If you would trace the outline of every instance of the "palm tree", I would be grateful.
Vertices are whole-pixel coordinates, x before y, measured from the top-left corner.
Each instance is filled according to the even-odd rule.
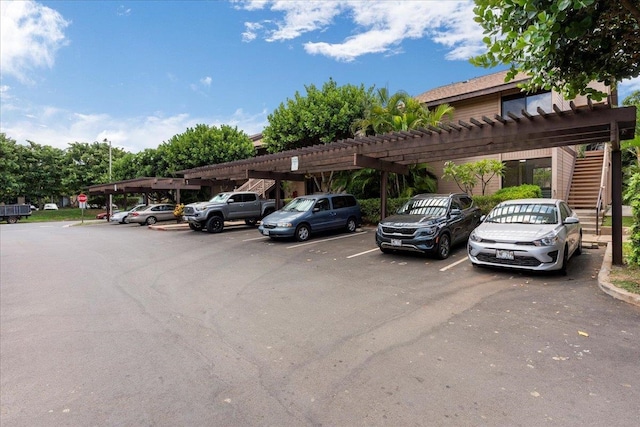
[[[390,95],[388,88],[379,88],[373,103],[366,108],[364,118],[355,121],[352,125],[352,132],[357,136],[375,135],[389,132],[423,128],[432,125],[440,124],[446,116],[451,116],[454,108],[446,104],[440,105],[433,110],[424,107],[420,102],[402,90]],[[433,192],[437,187],[437,177],[429,170],[426,164],[411,166],[409,175],[401,177],[395,174],[389,174],[390,183],[389,187],[392,191],[392,196],[410,195],[422,192]],[[366,176],[366,185],[372,185],[371,173],[363,171],[359,175]]]

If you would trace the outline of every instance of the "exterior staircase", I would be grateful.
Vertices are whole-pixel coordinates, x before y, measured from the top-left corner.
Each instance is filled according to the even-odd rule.
[[[268,192],[272,189],[275,184],[275,180],[259,179],[249,179],[249,180],[235,190],[235,191],[239,191],[254,192],[259,194],[263,198],[267,198]]]
[[[604,153],[603,149],[594,151],[586,151],[585,157],[576,159],[569,195],[567,202],[572,208],[589,209],[595,210],[597,205],[602,173]]]
[[[576,159],[572,181],[568,199],[568,203],[576,212],[582,225],[584,234],[589,234],[596,235],[596,231],[600,232],[600,227],[596,227],[596,222],[603,220],[596,211],[602,176],[602,172],[604,155],[604,150],[586,151],[585,157]]]

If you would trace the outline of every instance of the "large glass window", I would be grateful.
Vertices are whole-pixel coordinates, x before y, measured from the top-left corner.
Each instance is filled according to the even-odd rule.
[[[503,177],[503,187],[507,187],[516,186],[524,184],[532,184],[537,185],[541,188],[543,197],[551,197],[552,191],[551,192],[552,179],[551,158],[537,158],[533,159],[510,161],[505,161],[505,173]]]
[[[552,107],[551,92],[547,91],[529,95],[527,94],[518,94],[510,96],[506,96],[502,98],[502,116],[506,118],[509,111],[520,118],[522,115],[522,109],[533,115],[538,115],[537,108],[540,107],[546,112],[552,112]]]

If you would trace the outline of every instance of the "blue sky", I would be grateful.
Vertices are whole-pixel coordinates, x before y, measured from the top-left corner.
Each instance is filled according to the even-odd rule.
[[[320,87],[332,77],[338,85],[351,84],[389,88],[393,92],[403,90],[415,96],[429,89],[496,71],[473,67],[467,58],[483,51],[481,30],[472,20],[473,1],[425,0],[385,1],[43,1],[1,1],[0,80],[0,131],[22,144],[30,141],[65,149],[69,143],[111,140],[114,146],[133,152],[155,147],[198,123],[235,126],[250,135],[258,133],[267,125],[267,116],[298,91],[304,95],[306,84]],[[639,79],[623,83],[620,98],[640,88]]]

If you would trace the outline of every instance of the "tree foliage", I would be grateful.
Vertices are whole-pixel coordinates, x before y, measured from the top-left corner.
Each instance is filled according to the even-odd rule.
[[[251,140],[247,134],[231,126],[223,125],[219,128],[198,123],[194,128],[188,128],[184,133],[173,136],[170,140],[160,145],[158,151],[165,163],[167,168],[162,171],[163,176],[174,176],[177,171],[208,165],[244,159],[253,156],[255,151]]]
[[[354,134],[359,136],[380,134],[395,131],[404,131],[441,123],[444,117],[449,116],[453,113],[453,108],[446,104],[442,104],[434,110],[427,109],[421,103],[404,91],[400,91],[390,94],[387,88],[381,88],[376,91],[376,96],[366,109],[363,118],[355,120],[352,124],[352,130]]]
[[[351,130],[351,125],[355,120],[363,117],[366,106],[370,105],[373,88],[365,89],[363,85],[359,86],[350,85],[338,86],[335,80],[331,79],[319,89],[314,85],[305,86],[306,92],[305,96],[296,91],[293,99],[287,99],[285,103],[281,103],[277,109],[267,117],[269,123],[263,132],[263,139],[268,151],[272,153],[318,144],[324,144],[339,140],[353,137]]]
[[[482,159],[482,160],[460,164],[457,164],[452,161],[445,162],[443,170],[443,178],[453,180],[460,190],[470,195],[473,195],[473,190],[479,181],[481,185],[482,196],[486,194],[486,188],[491,179],[495,176],[504,176],[505,165],[501,161],[493,159]]]
[[[593,81],[599,81],[609,85],[614,85],[621,80],[638,76],[640,72],[640,10],[637,0],[476,0],[475,19],[484,29],[487,52],[472,59],[472,63],[485,67],[492,67],[502,64],[511,66],[506,81],[510,80],[519,72],[528,73],[532,79],[524,87],[530,91],[553,88],[570,100],[578,95],[590,95],[598,101],[606,94],[588,86]]]

